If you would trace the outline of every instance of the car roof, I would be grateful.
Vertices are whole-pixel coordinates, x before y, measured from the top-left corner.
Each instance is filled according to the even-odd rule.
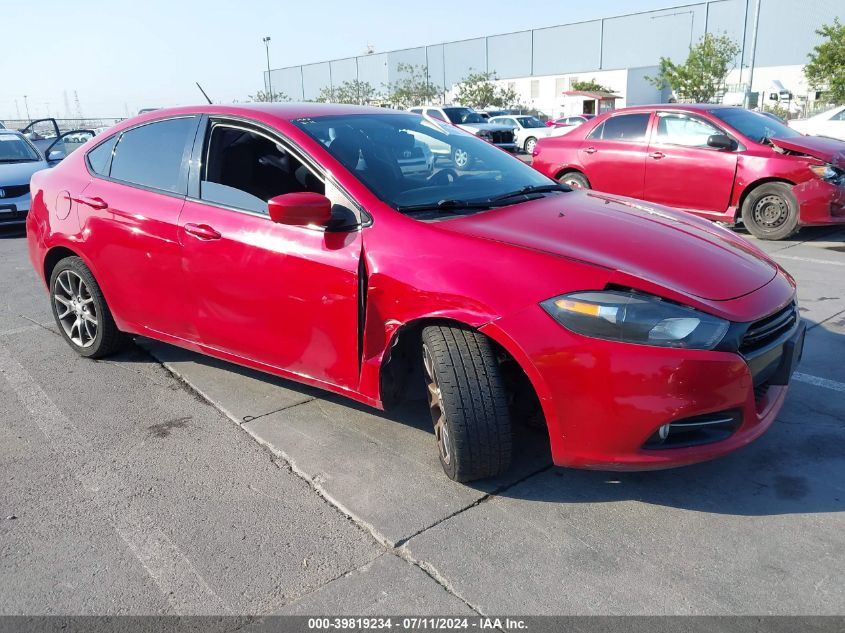
[[[719,104],[704,104],[700,103],[690,104],[660,104],[653,104],[633,106],[613,110],[602,114],[614,114],[626,112],[635,112],[652,111],[657,109],[664,110],[699,112],[728,109],[743,109],[739,106]]]

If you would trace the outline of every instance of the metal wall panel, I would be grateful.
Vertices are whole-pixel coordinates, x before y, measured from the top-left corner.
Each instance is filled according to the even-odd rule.
[[[747,11],[747,0],[725,0],[717,2],[710,2],[706,16],[707,22],[707,32],[717,36],[726,35],[735,41],[742,48],[744,35],[747,42],[750,42],[750,29],[744,29],[744,20],[750,21],[750,16],[746,15]],[[738,67],[742,49],[735,62]]]
[[[661,56],[677,61],[686,60],[690,46],[704,35],[706,8],[705,3],[675,8],[605,19],[602,43],[602,69],[616,69],[652,65],[658,62]]]
[[[331,77],[333,87],[337,87],[346,82],[354,82],[357,78],[357,66],[355,57],[346,59],[331,61]]]
[[[274,93],[283,93],[292,100],[297,101],[303,101],[301,66],[279,69],[275,69],[271,71],[272,87]]]
[[[417,47],[419,48],[405,49],[388,53],[388,78],[391,83],[403,76],[398,70],[399,64],[405,64],[425,68],[426,60],[426,54],[425,47]]]
[[[487,59],[488,70],[495,73],[500,79],[504,79],[528,76],[532,74],[532,65],[531,61],[532,31],[521,32],[494,36],[487,38]]]
[[[808,53],[823,39],[813,32],[822,24],[831,24],[836,17],[845,22],[845,2],[829,0],[816,0],[811,2],[792,0],[762,0],[755,60],[755,66],[767,66],[790,65],[806,63]],[[751,0],[751,14],[755,1]]]
[[[389,81],[388,72],[388,53],[381,53],[362,56],[357,58],[358,64],[358,77],[360,81],[370,83],[373,88],[378,92],[382,91],[384,86]]]
[[[429,77],[430,81],[442,90],[445,90],[445,72],[444,45],[440,44],[426,47],[428,61]]]
[[[448,43],[444,44],[445,78],[444,83],[448,89],[459,83],[473,72],[485,72],[487,68],[486,47],[486,38],[477,38],[469,40]]]
[[[533,40],[533,74],[539,76],[601,69],[601,20],[534,30]]]
[[[323,62],[323,63],[304,65],[302,69],[303,100],[315,100],[319,95],[323,87],[331,87],[331,74],[329,62]]]

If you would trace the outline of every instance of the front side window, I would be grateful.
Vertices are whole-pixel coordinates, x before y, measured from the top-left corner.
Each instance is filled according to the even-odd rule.
[[[716,117],[748,138],[759,143],[765,143],[771,138],[791,138],[801,136],[801,134],[776,120],[756,112],[737,107],[719,108],[711,110],[710,114]]]
[[[439,110],[433,109],[427,109],[426,112],[427,115],[438,120],[447,121],[443,114]]]
[[[131,129],[122,134],[114,151],[110,174],[111,178],[163,191],[182,194],[186,193],[187,171],[187,155],[188,141],[192,139],[196,124],[196,117],[182,117],[155,122]]]
[[[682,113],[659,112],[658,117],[656,139],[657,143],[694,147],[706,148],[708,139],[711,135],[722,134],[720,130],[700,118]]]
[[[468,108],[460,107],[451,107],[443,109],[449,119],[454,124],[485,123],[484,119],[476,112]]]
[[[0,163],[31,162],[41,160],[39,154],[29,142],[17,134],[0,131]]]
[[[324,182],[282,145],[269,137],[252,130],[225,124],[214,124],[211,129],[206,146],[204,165],[200,186],[200,198],[211,202],[264,214],[268,214],[267,201],[275,196],[298,192],[326,193]]]
[[[633,114],[618,115],[608,118],[589,134],[589,138],[608,141],[641,142],[645,140],[651,113],[631,113]]]
[[[294,124],[326,147],[329,153],[376,196],[392,207],[407,213],[451,207],[461,213],[474,212],[492,199],[529,187],[555,187],[556,183],[527,165],[484,141],[453,126],[403,113],[324,116],[294,120]]]
[[[545,124],[537,118],[532,116],[526,116],[524,117],[519,117],[517,120],[523,128],[540,128],[545,127]]]

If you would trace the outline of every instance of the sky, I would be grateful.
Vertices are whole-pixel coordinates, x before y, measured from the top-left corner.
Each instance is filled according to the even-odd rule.
[[[684,4],[683,0],[604,0],[597,2],[562,0],[431,0],[427,2],[375,0],[318,0],[293,2],[286,0],[0,0],[0,78],[0,119],[25,118],[27,106],[31,117],[67,117],[75,112],[75,93],[85,117],[126,117],[144,108],[205,102],[194,82],[199,81],[214,102],[247,101],[249,96],[262,89],[266,58],[262,37],[271,36],[270,59],[273,68],[359,55],[371,44],[376,52],[599,18]]]

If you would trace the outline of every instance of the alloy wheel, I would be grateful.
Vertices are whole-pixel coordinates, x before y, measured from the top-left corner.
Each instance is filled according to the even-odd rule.
[[[435,375],[433,359],[426,345],[423,345],[423,360],[429,407],[432,417],[436,439],[441,458],[444,464],[451,464],[451,452],[449,446],[449,433],[442,401],[442,394]]]
[[[536,146],[537,140],[535,138],[531,138],[526,141],[525,149],[526,153],[531,154],[532,154]]]
[[[456,148],[454,152],[454,162],[457,167],[462,168],[467,166],[469,162],[469,155],[467,151],[459,148]]]
[[[81,277],[72,270],[64,270],[57,276],[53,290],[53,300],[55,304],[57,318],[68,338],[76,345],[83,348],[91,347],[96,339],[99,322],[94,301],[89,289]]]

